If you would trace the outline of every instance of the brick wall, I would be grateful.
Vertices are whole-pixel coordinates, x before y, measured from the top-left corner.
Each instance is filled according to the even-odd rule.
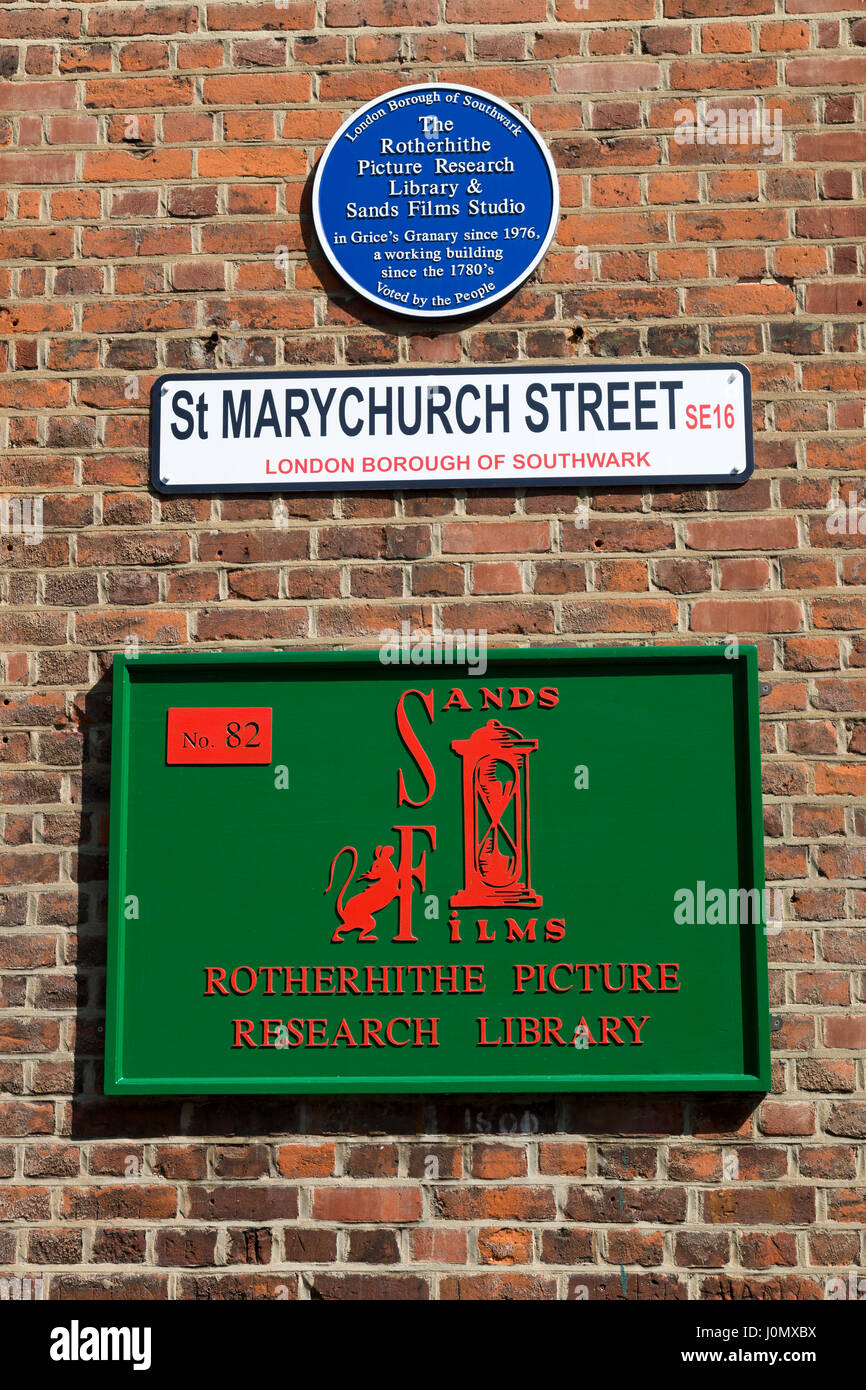
[[[17,2],[0,5],[0,177],[5,185],[0,351],[5,365],[0,597],[3,847],[0,863],[0,1272],[41,1277],[47,1297],[567,1298],[581,1285],[595,1298],[821,1297],[824,1280],[862,1264],[866,914],[866,639],[866,536],[827,528],[828,503],[864,499],[864,304],[866,18],[829,0],[291,0],[275,3]],[[699,642],[730,634],[757,641],[770,694],[762,700],[768,878],[785,896],[785,930],[769,938],[775,1046],[774,1095],[761,1103],[720,1098],[219,1099],[108,1101],[102,1095],[110,655],[136,636],[143,649],[369,645],[381,628],[433,620],[525,643]],[[727,358],[750,365],[755,393],[756,474],[738,489],[592,492],[590,528],[574,526],[574,491],[289,497],[289,526],[274,527],[271,498],[159,498],[147,486],[148,388],[158,371],[394,363]],[[533,280],[500,309],[429,334],[351,299],[311,245],[309,170],[328,137],[357,105],[396,85],[439,78],[479,86],[518,104],[549,141],[561,177],[562,215],[556,240]],[[676,113],[702,97],[717,110],[761,104],[782,120],[782,150],[676,142]],[[44,537],[14,535],[14,499],[43,506]]]

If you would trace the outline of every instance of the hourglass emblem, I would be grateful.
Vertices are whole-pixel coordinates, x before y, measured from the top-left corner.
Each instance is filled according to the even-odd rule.
[[[543,899],[530,887],[528,772],[528,756],[538,748],[538,740],[523,739],[517,731],[491,719],[467,739],[453,741],[451,747],[463,761],[464,887],[449,900],[454,907],[539,907]]]

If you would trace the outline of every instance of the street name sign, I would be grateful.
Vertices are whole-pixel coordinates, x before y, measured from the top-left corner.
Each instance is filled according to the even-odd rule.
[[[160,376],[152,390],[152,480],[162,493],[351,491],[368,488],[565,487],[740,483],[754,470],[749,370],[739,363],[653,364],[313,370],[254,374],[206,373]]]

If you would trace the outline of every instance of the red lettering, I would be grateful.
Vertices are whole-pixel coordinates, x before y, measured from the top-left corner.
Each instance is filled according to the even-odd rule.
[[[520,1045],[537,1044],[540,1040],[541,1036],[538,1019],[529,1017],[519,1017],[519,1041]]]
[[[420,994],[424,992],[422,981],[422,975],[432,971],[432,967],[428,966],[407,965],[405,969],[410,976],[414,971],[415,983],[414,994]]]
[[[574,966],[576,972],[583,971],[583,983],[580,992],[591,992],[591,986],[589,983],[589,970],[598,971],[598,964],[582,964]]]
[[[301,996],[308,994],[307,981],[307,975],[308,967],[299,967],[299,973],[297,981],[295,979],[295,974],[292,967],[284,967],[285,973],[285,986],[283,990],[283,995],[292,995],[296,983],[299,987],[297,991]]]
[[[205,991],[205,995],[213,995],[214,991],[214,986],[224,995],[228,995],[229,991],[224,986],[221,982],[225,979],[226,971],[218,967],[206,967],[206,973],[207,987]]]
[[[478,1046],[495,1046],[500,1045],[501,1040],[500,1036],[493,1040],[488,1039],[486,1035],[486,1027],[489,1020],[483,1016],[477,1018],[479,1029],[479,1037]]]
[[[381,1038],[381,1030],[383,1026],[381,1020],[369,1019],[362,1019],[362,1047],[371,1046],[370,1039],[371,1035],[378,1046],[383,1047],[386,1045]]]
[[[443,712],[455,704],[460,710],[470,710],[471,706],[459,688],[452,688],[449,698],[442,707]]]
[[[380,977],[376,978],[377,967],[365,966],[366,986],[364,994],[380,993],[387,994],[391,993],[389,986],[389,974],[390,966],[378,967]]]
[[[659,989],[663,991],[677,991],[681,988],[677,981],[678,963],[670,963],[664,964],[660,963],[659,968],[660,982]],[[671,979],[676,983],[668,984],[667,982],[669,970],[671,973]]]
[[[608,1035],[619,1045],[624,1045],[616,1030],[620,1024],[619,1017],[601,1016],[599,1021],[601,1026],[601,1045],[605,1045],[608,1040]]]
[[[649,982],[649,978],[651,971],[651,967],[646,964],[631,964],[632,980],[632,984],[629,992],[638,992],[641,987],[651,992],[655,992],[655,987]]]
[[[624,1016],[624,1022],[628,1024],[634,1034],[634,1041],[631,1045],[643,1045],[643,1041],[640,1036],[641,1031],[643,1027],[648,1020],[650,1016],[643,1016],[641,1020],[640,1024],[636,1024],[632,1016]]]
[[[435,1047],[439,1046],[437,1033],[438,1017],[429,1019],[429,1028],[425,1029],[421,1028],[422,1020],[417,1018],[414,1021],[414,1036],[412,1046],[418,1047],[426,1045],[420,1040],[426,1036],[430,1039],[429,1046]]]
[[[244,1019],[233,1019],[235,1034],[235,1040],[232,1045],[233,1049],[241,1047],[241,1037],[246,1045],[250,1047],[256,1048],[257,1046],[249,1036],[252,1031],[254,1025],[252,1020]]]
[[[533,703],[535,697],[534,693],[530,688],[520,687],[510,687],[511,701],[511,708],[514,709],[526,708]],[[521,700],[520,695],[524,695],[529,698]]]
[[[500,709],[502,708],[503,699],[502,694],[502,687],[497,687],[497,693],[494,695],[492,691],[485,687],[481,687],[482,702],[481,707],[482,711],[487,709],[492,705]]]
[[[339,966],[339,993],[343,994],[351,991],[356,994],[362,993],[358,988],[356,983],[358,972],[357,967]]]
[[[521,928],[518,924],[516,920],[509,917],[506,921],[508,929],[507,941],[521,940],[526,939],[533,942],[535,941],[535,927],[537,922],[537,918],[533,918],[529,920],[525,928]]]
[[[406,791],[402,771],[398,769],[398,806],[405,803],[414,807],[420,807],[426,805],[434,794],[436,783],[435,771],[429,759],[411,725],[405,712],[404,702],[409,695],[417,695],[425,709],[430,723],[433,719],[433,694],[432,690],[426,695],[416,689],[411,689],[402,693],[397,703],[396,716],[398,731],[404,744],[414,760],[425,781],[426,787],[426,796],[420,801],[413,800]]]
[[[544,1017],[543,1022],[543,1028],[544,1032],[542,1046],[547,1046],[551,1045],[551,1037],[560,1045],[566,1045],[558,1030],[563,1026],[561,1018]]]
[[[556,974],[561,968],[572,973],[572,966],[565,963],[558,963],[550,968],[548,979],[551,990],[555,992],[567,992],[573,987],[571,982],[564,986],[558,986],[556,982]]]
[[[618,992],[624,988],[626,976],[626,968],[625,964],[620,963],[619,967],[620,973],[620,980],[618,984],[612,984],[610,974],[611,966],[606,963],[602,966],[603,976],[603,986],[606,991],[611,992]]]
[[[314,990],[316,994],[327,994],[334,993],[333,976],[333,967],[329,966],[316,966],[314,969]],[[323,980],[326,976],[329,988],[325,988]]]
[[[535,966],[526,964],[514,965],[515,977],[515,987],[514,992],[519,993],[524,992],[524,984],[532,980],[535,973]]]
[[[346,1037],[349,1047],[358,1047],[356,1043],[349,1027],[347,1020],[343,1018],[331,1043],[331,1047],[339,1045]]]
[[[433,969],[434,983],[431,993],[440,994],[444,992],[455,993],[460,992],[457,983],[457,973],[458,967],[453,965],[447,966],[436,965]],[[447,978],[447,985],[443,989],[443,976]]]
[[[405,1024],[407,1028],[411,1030],[413,1021],[408,1018],[396,1018],[390,1020],[386,1028],[385,1036],[389,1044],[393,1046],[403,1047],[409,1044],[409,1037],[402,1042],[398,1042],[392,1035],[392,1030],[395,1024],[400,1023]]]

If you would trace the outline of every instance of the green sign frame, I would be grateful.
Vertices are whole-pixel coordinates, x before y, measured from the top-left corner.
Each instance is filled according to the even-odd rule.
[[[338,1093],[767,1092],[770,1080],[767,932],[761,791],[757,651],[754,645],[451,651],[406,631],[381,652],[183,652],[114,658],[105,1092],[109,1094]]]

